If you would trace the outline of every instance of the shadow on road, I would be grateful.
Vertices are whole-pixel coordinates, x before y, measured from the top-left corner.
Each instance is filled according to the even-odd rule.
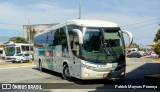
[[[145,75],[158,74],[160,74],[160,63],[147,63],[131,71],[126,74],[125,79],[124,77],[121,81],[115,82],[117,81],[103,80],[82,80],[74,78],[71,80],[69,80],[71,83],[64,84],[64,89],[65,87],[65,86],[69,86],[69,88],[74,89],[94,89],[96,88],[95,92],[96,91],[102,91],[102,89],[111,89],[115,90],[115,85],[142,85],[140,86],[145,85],[157,85],[159,88],[160,84],[160,80],[144,79]],[[44,69],[43,68],[43,72],[46,72],[44,73],[50,74],[54,76],[59,77],[62,79],[63,79],[62,75],[59,73]],[[145,89],[145,92],[149,92],[146,90],[150,90],[150,92],[153,90],[151,89]],[[129,91],[131,90],[133,92],[134,89],[124,89]],[[37,68],[32,68],[34,69],[38,71],[40,70]],[[155,91],[159,89],[156,89],[153,91],[157,92],[159,91]],[[121,92],[122,92],[125,90],[121,91],[118,89]]]
[[[126,74],[125,78],[124,79],[123,78],[121,82],[114,84],[116,83],[110,83],[110,85],[107,84],[109,83],[104,83],[103,86],[99,87],[97,87],[95,91],[98,92],[104,91],[102,90],[105,89],[110,89],[107,91],[111,90],[109,91],[115,92],[117,90],[120,92],[125,92],[123,91],[131,92],[135,91],[133,92],[159,92],[160,88],[160,79],[158,80],[150,79],[146,79],[145,76],[148,75],[156,74],[160,74],[160,63],[147,63],[141,66]],[[131,88],[132,89],[115,89],[115,85],[125,85],[140,86],[147,85],[152,86],[156,86],[159,88],[155,89],[151,88],[149,89],[145,89],[147,88],[143,89],[144,88],[137,89],[139,88],[135,89]]]
[[[43,67],[42,72],[55,76],[60,78],[63,79],[62,74],[56,72],[46,69],[44,69]],[[39,68],[35,67],[33,68],[31,68],[37,71],[40,71]]]

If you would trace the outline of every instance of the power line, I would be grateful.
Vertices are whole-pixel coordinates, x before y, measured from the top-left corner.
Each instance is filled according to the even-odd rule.
[[[144,24],[137,27],[135,27],[128,30],[134,30],[139,28],[143,28],[145,26],[145,27],[147,26],[147,27],[154,24],[157,24],[158,22],[160,22],[160,20],[152,23],[147,23],[147,24]],[[147,25],[148,25],[148,26]]]
[[[160,18],[155,18],[155,19],[143,21],[141,22],[134,23],[121,26],[122,27],[131,26],[141,24],[152,21],[156,21],[156,20],[160,19]]]
[[[8,25],[17,26],[23,26],[23,25],[10,23],[0,22],[0,24],[4,25]]]

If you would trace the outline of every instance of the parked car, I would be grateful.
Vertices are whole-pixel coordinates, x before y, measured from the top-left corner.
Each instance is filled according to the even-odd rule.
[[[134,52],[129,54],[126,56],[130,58],[134,57],[139,58],[143,56],[141,54],[137,52]]]
[[[14,56],[11,58],[12,62],[12,63],[19,62],[21,63],[26,62],[31,62],[29,61],[33,59],[32,55],[23,53],[21,53],[17,54],[16,56]]]
[[[159,56],[154,52],[152,52],[150,56],[154,58],[159,58]]]

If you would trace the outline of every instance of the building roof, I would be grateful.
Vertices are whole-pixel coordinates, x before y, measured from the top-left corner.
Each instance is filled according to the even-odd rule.
[[[148,46],[152,46],[153,47],[157,44],[155,43],[151,44],[146,45]]]

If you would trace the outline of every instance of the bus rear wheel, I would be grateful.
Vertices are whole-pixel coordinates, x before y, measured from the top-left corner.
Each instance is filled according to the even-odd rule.
[[[70,78],[69,68],[67,64],[66,63],[63,67],[63,70],[62,75],[64,79],[69,80],[70,80],[71,76]]]
[[[15,63],[15,61],[12,61],[12,63]]]

